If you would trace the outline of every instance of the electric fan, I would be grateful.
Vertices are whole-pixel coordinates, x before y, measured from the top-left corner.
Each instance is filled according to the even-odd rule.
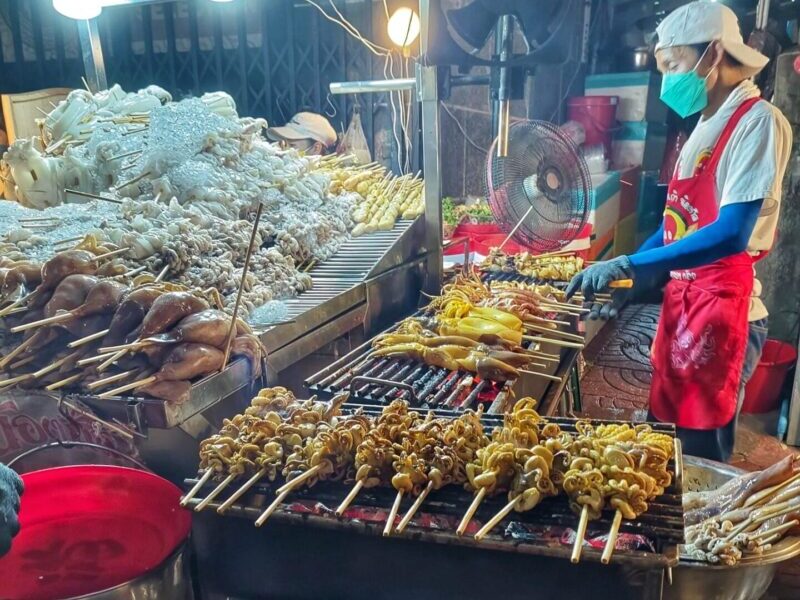
[[[517,241],[537,252],[546,252],[560,250],[576,239],[588,221],[591,192],[591,181],[587,165],[579,149],[558,127],[543,121],[516,122],[508,128],[507,153],[502,146],[504,136],[497,137],[488,155],[487,174],[488,201],[496,222]]]

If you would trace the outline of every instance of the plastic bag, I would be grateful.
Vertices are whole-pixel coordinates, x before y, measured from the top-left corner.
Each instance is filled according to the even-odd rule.
[[[354,105],[353,115],[350,123],[337,149],[337,154],[352,154],[357,158],[360,164],[367,164],[372,162],[371,154],[369,148],[363,129],[360,116],[360,109],[358,105]]]

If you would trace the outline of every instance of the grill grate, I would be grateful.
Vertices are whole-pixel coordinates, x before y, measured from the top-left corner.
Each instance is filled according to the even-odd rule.
[[[428,366],[415,361],[384,358],[370,358],[371,340],[321,372],[307,379],[305,383],[309,390],[321,397],[328,399],[349,388],[352,400],[372,404],[385,405],[398,398],[409,401],[414,407],[427,408],[446,408],[458,410],[475,409],[479,403],[488,405],[493,412],[501,410],[503,401],[514,385],[513,380],[503,383],[481,380],[473,373],[461,371],[451,372],[442,368]],[[534,279],[519,274],[496,271],[482,273],[482,281],[516,281],[528,283],[537,283]],[[423,308],[413,316],[430,316]]]
[[[682,495],[682,469],[677,469],[674,459],[667,465],[673,476],[673,482],[664,494],[650,503],[648,511],[634,521],[623,520],[619,531],[644,536],[653,544],[656,552],[616,550],[615,560],[627,554],[637,558],[666,566],[677,562],[677,545],[684,542]],[[347,527],[353,520],[346,514],[338,519],[333,516],[333,509],[338,506],[350,490],[350,486],[339,482],[322,482],[292,494],[289,507],[277,512],[289,515],[301,504],[305,506],[299,510],[308,518],[309,508],[314,507],[311,513],[320,515],[335,526]],[[515,514],[503,523],[511,521],[536,529],[551,527],[577,527],[578,517],[570,510],[567,497],[562,494],[545,499],[535,510]],[[424,514],[460,520],[474,497],[470,492],[453,485],[431,493],[422,506],[419,517]],[[388,512],[396,495],[392,488],[373,488],[360,492],[350,510],[371,509]],[[254,509],[247,499],[260,494],[267,498],[258,502],[259,507],[271,502],[276,484],[257,484],[244,496],[245,502],[232,506],[231,515],[258,515],[262,509]],[[507,502],[505,494],[485,499],[474,516],[477,521],[484,523],[500,510]],[[589,531],[606,532],[610,529],[614,515],[613,511],[605,511],[600,519],[590,522]],[[379,415],[381,408],[371,404],[348,403],[343,406],[343,412],[351,412],[359,409],[370,415]],[[576,419],[553,417],[546,420],[559,425],[565,432],[576,433]],[[482,421],[487,430],[502,424],[502,416],[483,414]],[[450,542],[472,543],[471,537],[457,538],[454,531],[438,529],[434,534],[451,537]],[[675,437],[676,433],[673,425],[652,423],[653,430]],[[436,417],[456,418],[458,411],[434,409]],[[508,550],[519,550],[520,540],[513,539]],[[615,423],[620,421],[592,420],[592,424]],[[197,480],[186,480],[186,486],[193,486]],[[401,508],[403,513],[409,506],[408,499]],[[213,490],[214,484],[208,484],[203,491]],[[564,547],[564,556],[569,557],[570,548]],[[237,488],[231,485],[230,493]],[[191,502],[196,505],[199,501],[195,499]],[[216,502],[225,501],[222,496]],[[213,502],[210,507],[219,506]]]

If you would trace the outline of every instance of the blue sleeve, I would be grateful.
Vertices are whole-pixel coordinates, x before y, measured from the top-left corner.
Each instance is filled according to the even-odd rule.
[[[732,204],[722,207],[717,220],[683,239],[665,246],[647,249],[629,257],[637,277],[645,277],[658,276],[675,269],[687,269],[710,264],[725,257],[742,252],[746,249],[760,212],[763,200]]]
[[[663,219],[661,224],[657,231],[645,241],[642,245],[637,251],[637,253],[643,252],[651,249],[658,248],[663,246]]]

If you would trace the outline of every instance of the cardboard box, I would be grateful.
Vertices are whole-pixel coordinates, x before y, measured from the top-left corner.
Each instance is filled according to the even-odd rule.
[[[602,238],[612,231],[620,219],[620,207],[621,195],[620,172],[613,171],[592,176],[592,193],[590,205],[589,223],[592,227],[592,239]]]
[[[666,124],[642,122],[621,122],[613,137],[611,163],[614,168],[623,169],[633,166],[640,166],[645,170],[659,170],[662,164],[667,143],[667,128]]]
[[[641,167],[635,166],[621,171],[620,174],[620,220],[624,219],[629,216],[636,213],[639,200],[639,192],[641,176]]]
[[[593,239],[587,256],[587,260],[591,261],[606,260],[612,258],[614,245],[615,229],[613,228],[604,235]]]
[[[658,73],[647,72],[601,74],[587,76],[585,82],[585,96],[617,96],[619,100],[617,112],[617,121],[644,121],[662,123],[666,122],[668,110],[665,104],[660,101],[661,77]]]
[[[666,198],[666,186],[659,184],[660,171],[645,171],[641,175],[637,213],[637,221],[636,244],[637,248],[659,228],[663,219],[663,214]]]
[[[615,229],[614,246],[613,252],[614,256],[628,255],[633,253],[639,247],[636,243],[637,225],[637,215],[634,213],[623,219],[619,222]]]

